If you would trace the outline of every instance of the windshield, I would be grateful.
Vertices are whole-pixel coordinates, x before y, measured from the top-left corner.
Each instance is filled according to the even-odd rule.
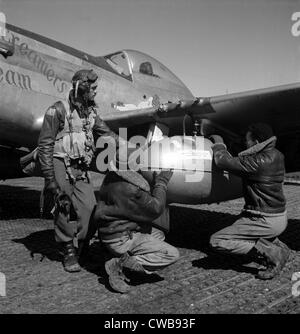
[[[122,52],[115,52],[117,53],[110,54],[106,56],[104,56],[104,58],[109,65],[119,74],[127,79],[131,80],[131,72],[126,55]]]

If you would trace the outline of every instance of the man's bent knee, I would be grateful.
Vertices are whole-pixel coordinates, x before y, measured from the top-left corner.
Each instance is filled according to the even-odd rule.
[[[222,240],[218,238],[219,237],[215,234],[211,236],[209,244],[212,249],[215,250],[222,250],[221,244]]]
[[[180,255],[178,249],[175,247],[170,245],[167,249],[167,251],[166,249],[168,255],[169,261],[170,263],[174,263],[175,262],[179,259]]]
[[[173,255],[173,260],[174,262],[178,260],[180,256],[180,254],[177,248],[173,247],[172,253],[173,251],[172,257]]]
[[[232,240],[225,240],[221,238],[220,239],[218,235],[213,235],[210,239],[210,246],[214,251],[221,252],[225,252],[230,253],[234,250],[236,246],[235,243],[233,244]]]

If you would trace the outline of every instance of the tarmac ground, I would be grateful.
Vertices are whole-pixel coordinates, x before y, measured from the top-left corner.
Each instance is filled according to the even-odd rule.
[[[208,242],[211,235],[234,221],[243,206],[243,198],[218,204],[192,206],[172,205],[170,213],[171,223],[171,230],[167,237],[168,242],[180,249],[180,259],[176,263],[141,281],[132,282],[131,291],[125,295],[114,292],[108,287],[104,267],[104,263],[108,256],[96,236],[92,241],[89,261],[86,266],[80,273],[70,274],[64,271],[60,262],[61,258],[56,250],[53,232],[53,223],[51,219],[39,218],[39,198],[43,183],[41,178],[27,178],[0,182],[0,314],[19,313],[73,313],[124,314],[172,314],[247,313],[285,313],[300,314],[300,186],[296,184],[285,184],[284,189],[288,205],[288,228],[279,238],[291,248],[291,255],[285,268],[279,276],[270,281],[262,281],[256,278],[257,267],[254,263],[246,265],[224,258],[213,256],[209,251]]]

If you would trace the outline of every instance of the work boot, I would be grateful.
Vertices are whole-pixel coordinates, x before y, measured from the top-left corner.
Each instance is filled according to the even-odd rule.
[[[288,251],[289,253],[290,251],[290,250],[288,246],[283,242],[279,239],[277,238],[273,241],[273,245],[274,243],[275,245],[284,249]]]
[[[128,293],[130,289],[130,287],[126,282],[126,278],[122,270],[122,266],[119,258],[113,258],[111,259],[105,263],[105,268],[106,272],[108,275],[109,279],[109,283],[112,289],[118,292],[123,293]]]
[[[78,263],[77,257],[76,255],[76,251],[72,240],[69,242],[65,243],[63,247],[63,262],[64,270],[71,273],[81,271],[81,269]]]
[[[126,252],[125,255],[124,253],[120,259],[120,261],[122,268],[126,269],[132,272],[140,274],[144,274],[146,273],[144,268],[135,258],[131,256]]]
[[[254,247],[254,249],[257,253],[257,258],[263,258],[266,269],[259,271],[257,277],[263,280],[268,280],[273,278],[278,275],[285,265],[288,259],[290,253],[289,249],[284,247],[278,246],[277,242],[273,243],[265,239],[260,238],[257,242]]]

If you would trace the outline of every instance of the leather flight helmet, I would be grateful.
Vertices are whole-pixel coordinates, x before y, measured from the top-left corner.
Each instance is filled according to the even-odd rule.
[[[78,92],[79,91],[83,93],[88,92],[91,84],[97,81],[98,77],[97,73],[96,73],[92,70],[83,69],[78,71],[77,71],[72,78],[72,83],[73,87],[75,90],[75,97],[77,96]]]

